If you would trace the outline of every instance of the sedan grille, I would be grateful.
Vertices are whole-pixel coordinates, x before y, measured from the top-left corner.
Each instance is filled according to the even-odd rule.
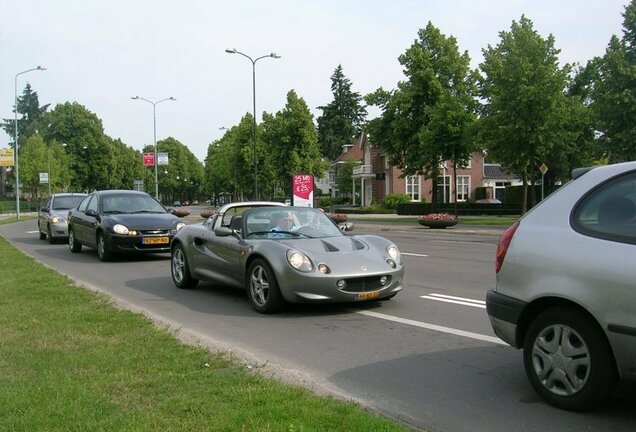
[[[170,234],[171,230],[167,229],[168,230],[139,230],[138,232],[142,234],[143,235],[166,235]]]
[[[356,278],[344,279],[346,286],[339,290],[344,292],[348,292],[357,293],[363,292],[376,291],[390,286],[392,279],[392,277],[388,275],[384,276],[372,276],[368,277]],[[386,278],[383,285],[380,281],[382,277]]]

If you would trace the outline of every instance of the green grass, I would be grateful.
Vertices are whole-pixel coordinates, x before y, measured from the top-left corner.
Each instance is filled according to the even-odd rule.
[[[392,421],[364,410],[355,404],[316,395],[302,388],[286,385],[248,370],[229,357],[182,344],[165,331],[157,328],[146,317],[113,307],[107,297],[75,286],[65,277],[25,256],[0,236],[0,431],[403,431],[408,429]]]
[[[459,216],[459,226],[464,225],[476,225],[499,226],[510,226],[519,219],[519,216]],[[413,225],[417,224],[417,216],[409,217],[382,217],[366,218],[363,216],[357,216],[354,218],[349,217],[348,221],[353,222],[375,222],[390,223],[404,225]]]

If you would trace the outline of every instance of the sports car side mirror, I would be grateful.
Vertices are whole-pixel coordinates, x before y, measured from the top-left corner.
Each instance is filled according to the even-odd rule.
[[[224,227],[222,226],[214,229],[215,234],[220,237],[224,237],[229,236],[233,234],[233,230],[228,227]]]
[[[339,228],[342,232],[353,231],[354,227],[354,224],[351,222],[346,222],[344,223],[337,224]]]

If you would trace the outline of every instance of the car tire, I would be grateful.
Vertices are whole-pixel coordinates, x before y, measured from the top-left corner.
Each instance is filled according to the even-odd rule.
[[[246,283],[246,288],[248,297],[254,309],[258,312],[266,314],[277,312],[281,310],[284,305],[284,301],[281,294],[277,281],[272,269],[266,261],[260,258],[254,260],[249,267]]]
[[[187,258],[184,248],[181,244],[177,244],[172,248],[171,255],[171,273],[173,282],[178,288],[185,289],[195,288],[199,281],[191,276],[191,275]]]
[[[46,238],[46,234],[42,232],[39,222],[38,223],[39,239],[41,240],[45,240]]]
[[[72,253],[77,253],[81,252],[82,248],[82,244],[78,242],[76,238],[75,237],[74,231],[73,229],[69,227],[68,235],[69,234],[68,240],[69,248]]]
[[[50,225],[47,224],[47,233],[48,243],[50,244],[54,244],[56,239],[52,236]]]
[[[102,262],[106,262],[112,260],[112,253],[108,250],[105,237],[103,233],[99,232],[97,235],[96,246],[98,257]]]
[[[616,386],[618,375],[614,358],[605,335],[595,321],[574,308],[550,308],[536,317],[528,328],[523,349],[524,366],[529,380],[534,389],[545,401],[559,408],[572,411],[587,411],[601,405],[609,400]]]

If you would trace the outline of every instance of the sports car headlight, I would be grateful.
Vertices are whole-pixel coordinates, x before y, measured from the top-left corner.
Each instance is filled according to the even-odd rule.
[[[312,271],[313,267],[311,262],[308,257],[301,253],[297,251],[287,251],[287,258],[290,265],[297,270],[304,272],[308,272]]]
[[[52,219],[52,223],[54,224],[63,223],[65,222],[65,218],[63,217],[58,216],[54,216]]]
[[[387,252],[390,258],[396,262],[399,262],[400,258],[400,253],[397,247],[393,245],[387,247]]]
[[[177,232],[182,228],[186,225],[184,224],[186,223],[180,222],[176,225],[176,230]]]
[[[125,226],[121,224],[117,224],[113,226],[113,231],[118,234],[125,235],[129,234],[129,229]]]

